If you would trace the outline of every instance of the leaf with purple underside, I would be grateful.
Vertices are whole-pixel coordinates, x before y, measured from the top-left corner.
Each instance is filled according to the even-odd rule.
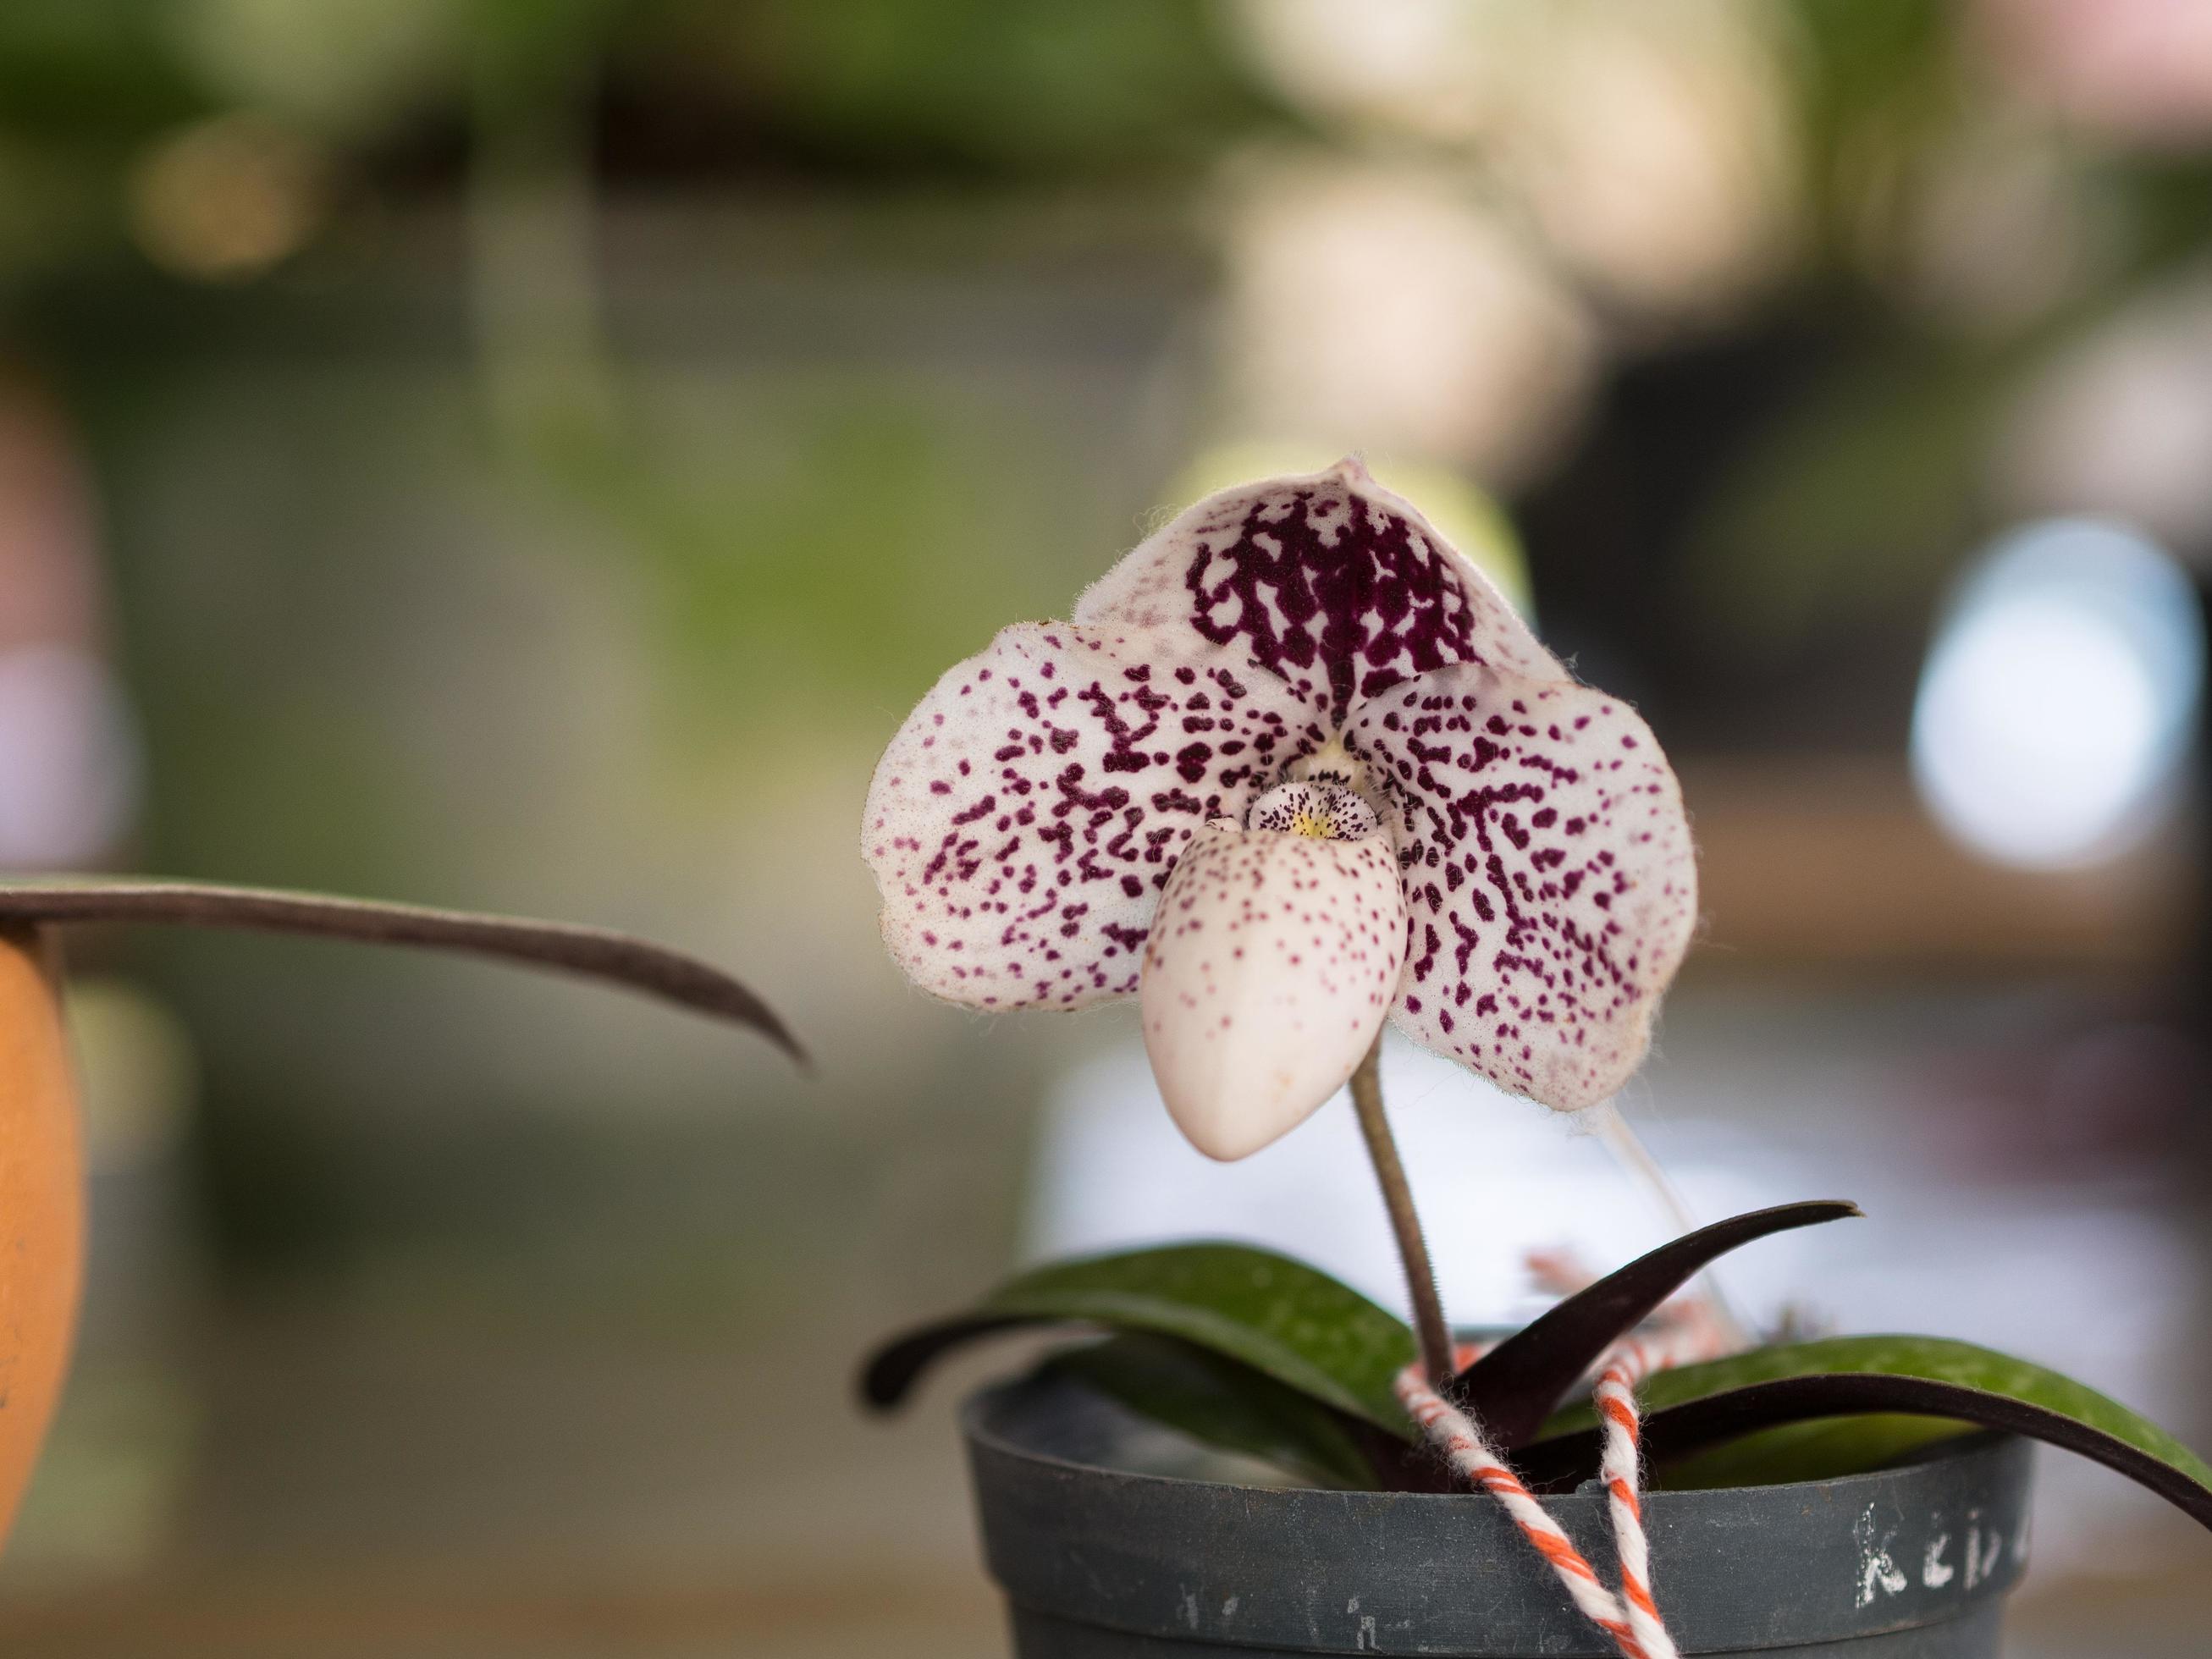
[[[1481,1356],[1456,1378],[1454,1392],[1463,1407],[1485,1425],[1497,1446],[1509,1452],[1529,1443],[1577,1382],[1586,1376],[1605,1350],[1646,1318],[1691,1278],[1724,1253],[1777,1232],[1862,1214],[1856,1206],[1841,1200],[1816,1200],[1783,1206],[1740,1215],[1678,1237],[1580,1291]]]
[[[2027,1435],[2102,1462],[2164,1497],[2202,1524],[2212,1528],[2212,1467],[2178,1439],[2128,1408],[2053,1370],[1969,1344],[1929,1337],[1867,1336],[1771,1347],[1654,1375],[1640,1386],[1644,1452],[1658,1467],[1745,1435],[1790,1424],[1883,1413],[1903,1413]],[[1516,1462],[1530,1481],[1555,1487],[1571,1485],[1596,1472],[1599,1441],[1591,1410],[1579,1406],[1547,1422],[1543,1437],[1522,1449]]]
[[[321,937],[467,953],[619,984],[708,1016],[751,1026],[803,1064],[807,1057],[781,1019],[751,990],[708,963],[650,942],[605,929],[300,892],[143,878],[44,878],[0,884],[0,924],[150,923]]]

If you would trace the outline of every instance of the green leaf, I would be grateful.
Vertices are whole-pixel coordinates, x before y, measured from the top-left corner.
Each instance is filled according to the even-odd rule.
[[[2099,1461],[2166,1497],[2208,1527],[2212,1527],[2212,1467],[2174,1437],[2108,1397],[2047,1368],[1961,1341],[1884,1334],[1776,1346],[1656,1374],[1641,1387],[1644,1447],[1656,1463],[1665,1464],[1756,1431],[1814,1420],[1900,1413],[2027,1434]],[[1541,1482],[1569,1478],[1582,1466],[1595,1467],[1595,1420],[1592,1407],[1579,1405],[1551,1419],[1543,1438],[1523,1453],[1524,1474]]]
[[[909,1332],[878,1352],[862,1376],[865,1397],[879,1407],[896,1404],[937,1356],[984,1335],[1024,1325],[1078,1323],[1174,1337],[1236,1360],[1315,1400],[1402,1438],[1412,1438],[1412,1428],[1392,1389],[1395,1375],[1415,1357],[1415,1340],[1404,1322],[1323,1273],[1274,1253],[1231,1243],[1173,1246],[1048,1265],[1006,1282],[968,1313]]]
[[[1659,1489],[1673,1491],[1702,1490],[1831,1480],[1887,1467],[1936,1442],[1977,1431],[1977,1425],[1959,1420],[1892,1413],[1872,1413],[1785,1424],[1726,1441],[1668,1464],[1653,1484]]]
[[[1127,1334],[1053,1355],[1047,1367],[1072,1375],[1124,1406],[1210,1446],[1255,1457],[1315,1485],[1348,1491],[1374,1488],[1375,1469],[1342,1415],[1243,1364],[1173,1337]]]

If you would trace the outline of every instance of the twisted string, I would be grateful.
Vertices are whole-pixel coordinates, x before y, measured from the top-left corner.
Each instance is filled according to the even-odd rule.
[[[1656,1659],[1640,1644],[1619,1599],[1608,1589],[1565,1534],[1483,1437],[1471,1419],[1431,1389],[1415,1365],[1401,1373],[1395,1386],[1399,1399],[1423,1433],[1443,1452],[1456,1473],[1498,1498],[1522,1533],[1553,1569],[1577,1608],[1612,1638],[1625,1659]]]
[[[1653,1356],[1632,1337],[1620,1345],[1605,1364],[1594,1395],[1603,1431],[1601,1476],[1607,1491],[1627,1621],[1647,1659],[1677,1659],[1676,1647],[1665,1628],[1651,1592],[1648,1544],[1640,1510],[1640,1416],[1635,1397],[1635,1387],[1653,1367]]]
[[[1607,1589],[1564,1532],[1486,1440],[1472,1420],[1428,1387],[1416,1364],[1400,1375],[1395,1392],[1414,1422],[1462,1477],[1498,1499],[1523,1535],[1551,1566],[1577,1608],[1611,1638],[1624,1659],[1680,1659],[1653,1596],[1648,1541],[1640,1512],[1640,1414],[1635,1397],[1636,1386],[1654,1370],[1717,1356],[1729,1346],[1721,1326],[1702,1298],[1683,1297],[1661,1309],[1644,1334],[1622,1340],[1602,1358],[1594,1397],[1603,1433],[1601,1468],[1622,1581],[1619,1597]],[[1575,1274],[1564,1258],[1551,1256],[1530,1261],[1539,1282],[1565,1283]],[[1471,1364],[1475,1350],[1465,1348],[1458,1363]]]

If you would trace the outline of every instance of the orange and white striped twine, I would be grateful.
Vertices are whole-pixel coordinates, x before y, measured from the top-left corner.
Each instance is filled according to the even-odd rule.
[[[1652,1595],[1649,1550],[1640,1506],[1640,1415],[1634,1395],[1638,1384],[1653,1370],[1712,1356],[1718,1351],[1715,1323],[1696,1298],[1684,1298],[1662,1310],[1647,1338],[1627,1338],[1604,1356],[1595,1399],[1602,1432],[1601,1468],[1622,1581],[1620,1596],[1606,1587],[1567,1535],[1485,1439],[1474,1422],[1428,1386],[1418,1364],[1407,1367],[1395,1383],[1398,1397],[1425,1436],[1443,1451],[1456,1473],[1498,1499],[1521,1531],[1558,1576],[1578,1610],[1609,1635],[1625,1659],[1680,1659]],[[1462,1369],[1474,1356],[1470,1348],[1458,1358]]]
[[[1626,1659],[1659,1659],[1642,1645],[1621,1605],[1565,1533],[1483,1437],[1472,1421],[1430,1388],[1415,1365],[1401,1374],[1396,1385],[1397,1396],[1426,1437],[1443,1450],[1456,1472],[1498,1499],[1522,1534],[1551,1565],[1577,1608],[1611,1637]]]
[[[1648,1544],[1640,1510],[1640,1416],[1635,1397],[1635,1387],[1653,1367],[1652,1358],[1641,1342],[1632,1338],[1617,1347],[1604,1366],[1594,1395],[1603,1432],[1601,1475],[1607,1493],[1626,1619],[1644,1659],[1676,1659],[1676,1648],[1666,1630],[1652,1595]]]

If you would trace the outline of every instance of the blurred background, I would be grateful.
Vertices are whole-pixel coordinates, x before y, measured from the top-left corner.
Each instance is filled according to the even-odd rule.
[[[1647,1071],[1622,1103],[1703,1215],[1800,1196],[1856,1197],[1871,1218],[1747,1252],[1729,1288],[1762,1322],[1972,1337],[2060,1365],[2212,1444],[2212,1325],[2203,601],[2212,566],[2212,9],[2187,0],[1134,0],[1087,9],[1003,0],[13,0],[0,10],[0,867],[146,869],[559,915],[649,932],[726,963],[775,1000],[820,1056],[802,1079],[763,1044],[634,1002],[461,965],[299,942],[87,933],[73,949],[95,1162],[94,1280],[79,1366],[0,1583],[0,1644],[44,1656],[976,1656],[1003,1652],[996,1601],[975,1565],[946,1376],[903,1422],[863,1421],[848,1377],[872,1338],[963,1301],[1030,1255],[1199,1231],[1289,1243],[1395,1302],[1380,1207],[1346,1164],[1343,1106],[1247,1165],[1206,1166],[1166,1129],[1127,1012],[981,1021],[912,993],[881,953],[855,827],[873,757],[933,677],[1009,621],[1054,615],[1159,516],[1220,482],[1359,452],[1486,562],[1588,678],[1638,702],[1679,763],[1702,843],[1708,920]],[[1525,1316],[1524,1251],[1563,1246],[1607,1268],[1672,1230],[1587,1133],[1403,1052],[1391,1079],[1459,1318]],[[2118,1480],[2051,1454],[2018,1656],[2193,1651],[2207,1542]]]

